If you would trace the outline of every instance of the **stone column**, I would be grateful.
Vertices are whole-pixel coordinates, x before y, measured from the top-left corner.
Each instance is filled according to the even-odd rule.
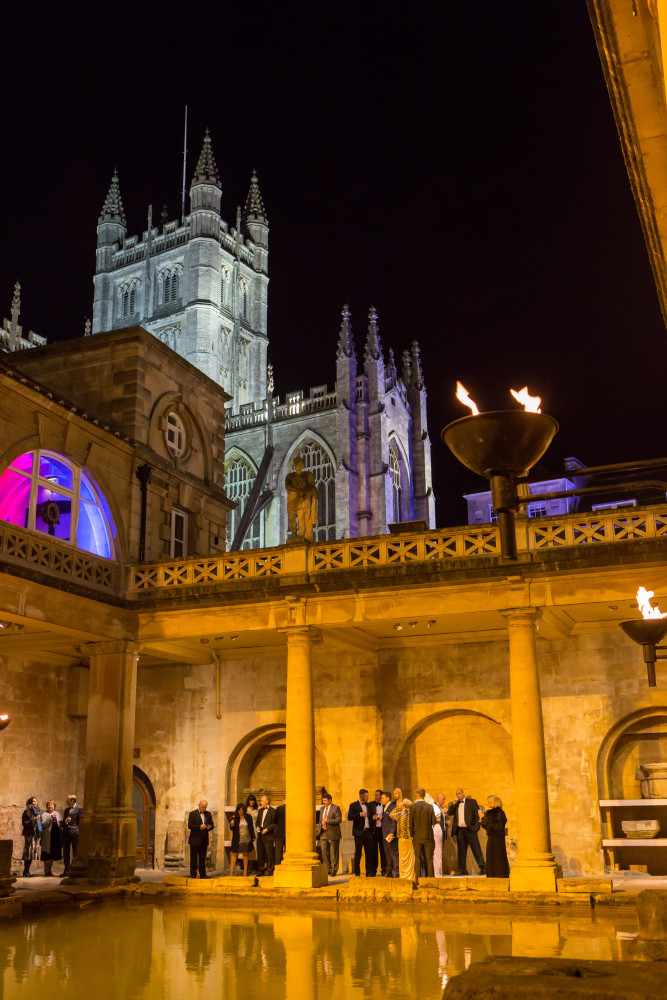
[[[518,849],[516,860],[510,872],[510,891],[557,891],[556,880],[561,874],[551,850],[548,795],[542,710],[537,659],[535,625],[540,612],[532,608],[505,611],[509,634],[510,689]]]
[[[86,745],[86,763],[84,797],[80,829],[78,863],[72,865],[71,876],[114,884],[133,878],[136,865],[137,827],[132,801],[132,768],[135,722],[137,661],[141,646],[128,640],[84,644],[82,651],[90,660],[90,677]]]
[[[303,626],[284,629],[287,639],[286,756],[286,853],[282,863],[274,871],[274,885],[286,887],[314,887],[326,885],[328,881],[326,866],[320,862],[315,851],[315,772],[314,715],[311,653],[313,639],[318,635],[312,628]]]

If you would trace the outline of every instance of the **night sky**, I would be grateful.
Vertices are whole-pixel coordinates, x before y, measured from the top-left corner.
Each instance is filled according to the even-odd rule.
[[[270,223],[269,353],[279,393],[333,381],[341,306],[349,302],[357,344],[363,349],[369,305],[378,309],[382,343],[398,354],[416,337],[422,345],[439,525],[465,523],[463,494],[485,484],[459,466],[439,439],[441,427],[466,412],[453,398],[455,382],[460,378],[483,410],[513,405],[508,390],[527,384],[562,427],[547,456],[555,472],[569,454],[593,464],[663,455],[665,330],[584,0],[489,3],[222,5],[217,16],[200,6],[173,16],[137,4],[131,18],[117,6],[90,7],[85,24],[66,24],[68,7],[49,20],[14,13],[3,52],[3,76],[12,89],[4,115],[1,316],[9,316],[13,283],[22,280],[22,323],[52,341],[79,337],[92,310],[96,225],[112,172],[117,166],[130,236],[144,230],[149,202],[157,220],[165,201],[172,219],[180,210],[183,107],[190,106],[188,187],[206,127],[210,129],[223,187],[222,214],[232,224],[256,168]]]

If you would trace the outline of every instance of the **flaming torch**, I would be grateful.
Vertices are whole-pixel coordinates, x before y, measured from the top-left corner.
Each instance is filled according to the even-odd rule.
[[[657,645],[667,634],[667,623],[663,619],[667,618],[667,613],[661,613],[658,607],[651,603],[654,593],[640,586],[636,596],[639,609],[642,613],[642,619],[636,619],[620,623],[620,627],[633,641],[642,646],[643,657],[647,667],[648,679],[649,686],[656,686],[655,664],[657,659],[667,658],[667,648]]]
[[[0,731],[6,728],[10,724],[11,720],[10,716],[7,714],[0,714]]]
[[[526,386],[520,391],[510,390],[514,398],[524,406],[524,410],[507,410],[480,412],[463,385],[457,382],[456,398],[471,409],[471,414],[453,422],[443,429],[441,437],[459,461],[473,472],[490,480],[493,507],[498,516],[501,552],[504,558],[516,560],[517,555],[514,513],[518,508],[516,479],[524,476],[543,455],[558,429],[558,422],[540,411],[540,397],[530,395]]]

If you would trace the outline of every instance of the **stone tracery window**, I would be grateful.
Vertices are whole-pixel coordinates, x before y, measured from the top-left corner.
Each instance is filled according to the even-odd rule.
[[[389,467],[392,485],[392,514],[393,522],[397,523],[401,521],[401,512],[402,488],[400,463],[397,451],[395,446],[392,442],[389,449]]]
[[[251,466],[249,462],[240,457],[230,461],[225,472],[225,487],[227,496],[238,504],[237,508],[228,514],[228,545],[231,545],[239,525],[256,476],[255,470]],[[261,512],[253,521],[241,545],[242,550],[262,547],[264,543],[264,512]]]
[[[135,278],[124,281],[118,287],[118,305],[120,316],[124,318],[134,315],[138,309],[138,301],[137,303],[139,285],[140,285],[139,279]]]
[[[303,458],[305,467],[313,474],[318,492],[318,521],[314,531],[314,537],[316,541],[323,541],[335,539],[336,535],[335,498],[335,471],[330,456],[317,442],[309,442],[298,452]]]
[[[42,532],[81,549],[108,559],[114,558],[113,538],[115,531],[111,514],[105,498],[92,479],[81,467],[64,456],[50,451],[37,450],[23,454],[13,461],[0,477],[0,520],[34,531]]]
[[[161,293],[161,304],[167,304],[177,301],[180,297],[180,291],[181,269],[180,265],[176,265],[164,270],[160,275]]]

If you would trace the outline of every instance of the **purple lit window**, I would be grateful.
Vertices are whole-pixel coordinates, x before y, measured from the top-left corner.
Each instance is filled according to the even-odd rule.
[[[115,529],[106,500],[92,481],[79,466],[62,456],[45,451],[25,453],[14,460],[0,476],[0,520],[34,531],[43,533],[105,558],[113,559]]]

